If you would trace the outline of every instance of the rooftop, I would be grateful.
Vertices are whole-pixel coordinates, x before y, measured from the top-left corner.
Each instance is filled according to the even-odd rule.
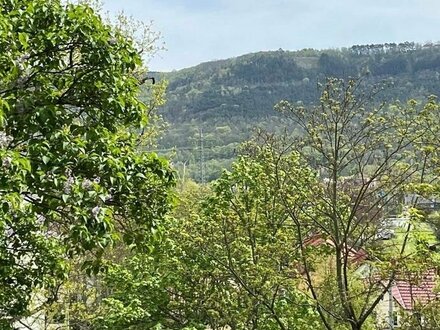
[[[401,279],[396,280],[395,284],[392,288],[392,294],[394,298],[404,310],[412,310],[416,302],[418,303],[425,304],[437,298],[438,294],[434,291],[436,284],[435,285],[436,276],[436,272],[432,269],[427,272],[421,276],[417,277],[413,276],[413,278]]]

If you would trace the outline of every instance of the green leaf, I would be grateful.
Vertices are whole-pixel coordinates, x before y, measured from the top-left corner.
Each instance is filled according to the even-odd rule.
[[[28,40],[29,37],[27,33],[20,32],[18,35],[18,38],[20,42],[25,50],[29,47]]]

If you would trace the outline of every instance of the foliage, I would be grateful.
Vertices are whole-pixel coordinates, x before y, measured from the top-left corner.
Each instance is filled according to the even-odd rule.
[[[416,101],[390,104],[374,102],[374,98],[382,91],[382,86],[375,86],[367,93],[362,81],[329,79],[323,87],[319,106],[307,106],[281,101],[276,108],[301,130],[294,138],[260,131],[255,138],[240,149],[242,156],[234,163],[230,172],[226,171],[211,186],[212,192],[202,192],[191,183],[183,184],[181,203],[168,223],[166,239],[157,249],[156,257],[137,255],[113,268],[103,283],[111,289],[99,314],[97,327],[142,329],[146,326],[180,329],[187,327],[220,329],[227,326],[233,329],[282,329],[316,327],[331,329],[375,329],[375,309],[394,281],[403,275],[424,272],[438,264],[438,257],[430,251],[431,237],[418,228],[423,228],[424,214],[409,203],[403,210],[410,220],[394,240],[384,241],[376,235],[386,225],[386,219],[402,209],[402,195],[407,192],[421,193],[423,188],[432,192],[436,179],[434,155],[428,151],[431,142],[426,137],[427,122],[433,125],[434,98],[421,107]],[[220,132],[229,132],[229,128],[221,128]]]
[[[169,219],[163,241],[157,246],[153,255],[137,254],[111,267],[101,283],[109,292],[103,295],[102,304],[96,309],[94,329],[149,329],[153,328],[180,329],[221,329],[227,326],[233,329],[313,329],[318,325],[316,313],[304,294],[298,289],[303,281],[298,266],[297,234],[293,227],[287,223],[287,218],[279,201],[274,180],[274,156],[267,149],[253,150],[253,156],[244,156],[234,164],[232,172],[225,172],[212,188],[212,192],[204,190],[188,181],[181,187],[181,203],[174,212],[175,220]],[[278,165],[291,174],[297,182],[285,192],[299,208],[311,191],[307,189],[314,184],[315,176],[311,171],[301,166],[296,153],[279,160]]]
[[[37,0],[28,1],[2,0],[0,10],[0,142],[1,174],[0,257],[2,264],[0,279],[0,316],[7,324],[23,316],[28,307],[31,293],[36,287],[49,287],[68,272],[67,257],[88,252],[88,259],[83,265],[90,272],[98,272],[101,268],[99,260],[105,248],[118,240],[141,247],[146,247],[154,231],[169,208],[169,188],[173,182],[173,175],[166,161],[153,154],[136,152],[138,137],[133,132],[147,124],[150,107],[138,100],[140,79],[137,73],[143,62],[131,41],[102,21],[88,5],[64,5],[56,0],[47,1]]]
[[[421,112],[422,121],[425,132],[421,138],[418,147],[426,156],[426,162],[430,171],[426,174],[427,180],[421,183],[410,186],[417,195],[426,200],[430,201],[430,206],[419,211],[419,216],[425,220],[433,230],[438,241],[434,243],[426,233],[419,235],[416,239],[423,244],[416,249],[416,253],[420,254],[427,259],[420,263],[418,268],[422,270],[421,274],[423,274],[423,266],[428,266],[429,269],[437,269],[438,276],[439,258],[438,253],[427,253],[426,249],[433,251],[438,252],[438,244],[440,226],[439,223],[438,204],[437,203],[440,191],[440,184],[438,179],[440,167],[439,146],[439,130],[438,119],[440,107],[436,96],[430,96],[429,100],[424,106]],[[439,328],[438,312],[440,308],[437,297],[427,302],[414,301],[414,309],[412,313],[402,313],[400,325],[402,329],[425,329],[427,330]],[[417,285],[419,278],[416,276],[412,281]],[[433,294],[438,295],[438,286]]]
[[[438,312],[440,307],[437,301],[433,301],[426,304],[418,304],[416,305],[413,313],[401,315],[400,328],[403,330],[421,329],[426,330],[433,330],[438,329],[440,325],[440,321],[438,317]]]
[[[304,295],[297,291],[302,279],[297,266],[299,254],[296,246],[298,239],[296,231],[288,222],[278,196],[282,194],[291,197],[291,203],[301,209],[307,197],[312,193],[315,178],[313,173],[301,165],[296,154],[278,158],[269,149],[253,149],[253,154],[239,159],[234,165],[231,173],[225,172],[213,187],[213,195],[204,203],[204,216],[196,226],[200,236],[204,238],[196,241],[201,251],[212,259],[215,264],[227,277],[241,300],[238,308],[242,309],[234,319],[237,323],[243,313],[247,319],[235,324],[235,328],[267,329],[314,328],[316,316]],[[286,186],[286,190],[281,191],[277,189],[275,174],[277,170],[287,172],[296,185]]]
[[[381,90],[382,86],[374,86],[371,92],[366,92],[361,80],[348,80],[328,79],[322,90],[319,105],[308,107],[283,100],[275,107],[303,131],[284,150],[294,149],[313,168],[319,172],[322,184],[321,189],[315,189],[314,198],[308,201],[314,206],[312,214],[305,217],[297,213],[295,207],[290,206],[288,198],[282,198],[285,211],[299,232],[305,233],[300,241],[301,260],[311,297],[315,302],[324,327],[328,329],[334,329],[333,323],[337,321],[353,329],[361,329],[390,286],[397,273],[405,268],[425,268],[429,253],[420,238],[416,254],[407,252],[408,241],[416,223],[422,218],[409,204],[408,215],[410,220],[400,245],[390,250],[378,239],[377,234],[387,223],[383,222],[397,211],[393,206],[401,204],[400,197],[411,183],[425,183],[428,154],[419,146],[425,131],[423,112],[419,110],[415,101],[410,101],[405,105],[398,103],[390,106],[384,103],[375,106],[374,98]],[[325,261],[333,272],[321,279],[314,271],[324,260],[316,258],[313,252],[316,244],[326,247]],[[321,289],[324,282],[329,280],[336,284],[336,294],[330,302]],[[353,285],[356,281],[355,271],[360,261],[367,267],[359,287]],[[263,134],[260,143],[272,146],[272,138]],[[306,234],[309,227],[315,228],[312,236]]]

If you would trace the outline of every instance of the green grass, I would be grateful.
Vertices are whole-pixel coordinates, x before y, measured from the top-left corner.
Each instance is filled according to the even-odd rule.
[[[434,231],[429,224],[423,222],[411,224],[410,229],[408,234],[408,225],[401,227],[394,228],[395,237],[389,240],[384,240],[383,245],[393,253],[400,253],[402,247],[404,243],[405,237],[408,236],[405,247],[404,254],[407,255],[416,252],[417,243],[422,241],[428,245],[439,243],[435,235]]]

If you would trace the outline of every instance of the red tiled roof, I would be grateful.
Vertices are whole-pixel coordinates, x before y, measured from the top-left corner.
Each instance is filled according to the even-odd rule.
[[[404,310],[412,310],[415,302],[425,304],[433,300],[437,297],[436,293],[434,292],[436,275],[434,270],[429,270],[416,281],[396,280],[392,288],[392,294],[394,298]]]
[[[352,262],[356,264],[365,261],[368,257],[368,256],[367,252],[363,249],[362,248],[358,250],[352,247],[348,250],[348,259]],[[318,246],[325,245],[333,247],[335,247],[335,246],[334,242],[330,239],[326,239],[322,237],[319,235],[315,235],[308,238],[304,241],[304,245],[307,246]],[[343,253],[345,252],[344,250]]]

